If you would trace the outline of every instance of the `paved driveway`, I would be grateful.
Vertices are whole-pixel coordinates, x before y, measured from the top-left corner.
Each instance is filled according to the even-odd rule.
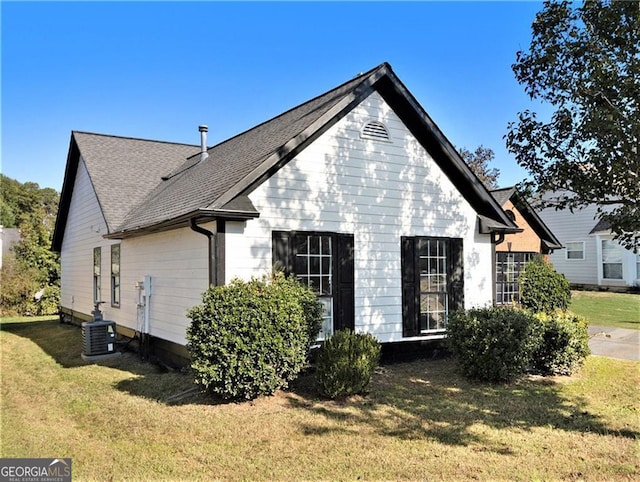
[[[595,326],[589,324],[588,331],[590,337],[589,346],[593,355],[597,355],[630,360],[640,360],[640,330]]]

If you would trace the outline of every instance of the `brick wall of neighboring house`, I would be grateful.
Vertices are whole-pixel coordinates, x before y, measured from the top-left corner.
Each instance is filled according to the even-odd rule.
[[[503,206],[503,210],[511,210],[515,216],[515,222],[519,228],[525,229],[520,233],[506,235],[504,241],[496,246],[496,252],[505,252],[509,251],[516,252],[541,252],[541,241],[531,226],[526,221],[518,210],[509,199]],[[511,243],[511,249],[507,243]]]

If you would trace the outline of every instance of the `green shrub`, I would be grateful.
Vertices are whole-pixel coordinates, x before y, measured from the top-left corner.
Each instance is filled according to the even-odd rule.
[[[449,318],[447,334],[447,346],[457,359],[464,374],[470,378],[495,382],[502,381],[510,381],[522,375],[531,361],[532,355],[539,343],[540,337],[539,323],[536,318],[525,310],[506,308],[482,308],[452,313]]]
[[[551,264],[546,262],[539,255],[530,260],[525,266],[519,277],[520,303],[523,307],[529,309],[535,313],[541,312],[550,313],[558,309],[562,310],[566,310],[569,305],[571,296],[569,280],[563,275],[556,272]]]
[[[38,316],[58,314],[60,303],[60,287],[56,285],[50,285],[45,287],[42,295],[39,300],[34,301],[35,308],[35,312]]]
[[[191,358],[191,365],[196,384],[225,399],[253,399],[258,396],[271,394],[277,389],[286,387],[297,375],[304,366],[311,341],[315,340],[320,327],[322,309],[313,292],[293,278],[286,278],[279,272],[270,279],[253,279],[247,282],[236,279],[226,286],[212,287],[203,294],[203,303],[189,310],[187,315],[192,321],[187,331],[188,348]]]
[[[320,394],[330,398],[335,398],[364,393],[369,384],[374,371],[379,361],[381,351],[380,344],[372,334],[355,333],[350,330],[340,330],[324,341],[318,352],[316,378]]]
[[[588,342],[587,320],[583,317],[568,311],[557,310],[551,314],[540,313],[535,316],[542,324],[542,341],[533,356],[533,368],[543,374],[548,375],[558,374],[569,375],[577,368],[581,366],[585,359],[590,353]]]

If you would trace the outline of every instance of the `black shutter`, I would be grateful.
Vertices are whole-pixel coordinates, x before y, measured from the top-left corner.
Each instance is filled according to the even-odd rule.
[[[449,296],[450,302],[449,311],[452,312],[464,309],[464,282],[463,259],[463,239],[454,238],[450,240],[450,247],[449,266],[450,270],[449,289]]]
[[[290,232],[272,231],[272,266],[274,271],[282,271],[287,276],[291,275],[294,272],[293,267],[293,261],[291,237],[292,236]]]
[[[418,274],[416,267],[416,242],[415,238],[409,237],[401,237],[401,244],[402,300],[403,337],[417,336],[419,333],[419,314],[418,309],[419,305]]]
[[[335,256],[336,260],[336,276],[334,289],[336,290],[335,296],[334,315],[334,330],[348,329],[355,330],[354,285],[354,239],[353,235],[336,234],[336,238],[337,252]]]

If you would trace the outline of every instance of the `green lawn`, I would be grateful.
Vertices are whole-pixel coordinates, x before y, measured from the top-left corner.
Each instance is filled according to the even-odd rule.
[[[369,395],[336,402],[323,400],[316,395],[310,376],[303,377],[290,389],[246,404],[220,403],[197,394],[172,403],[176,395],[192,388],[186,374],[161,372],[151,364],[142,364],[133,353],[96,366],[83,363],[80,356],[81,329],[51,321],[2,323],[0,334],[1,387],[1,457],[72,457],[74,480],[439,480],[637,480],[640,476],[638,444],[640,437],[638,390],[640,383],[640,363],[589,356],[585,367],[573,377],[544,378],[534,377],[509,385],[490,385],[470,382],[459,376],[450,360],[431,360],[389,365],[377,370]]]
[[[609,292],[572,291],[572,298],[570,308],[572,311],[586,317],[591,325],[636,329],[640,329],[640,294],[617,293]]]

